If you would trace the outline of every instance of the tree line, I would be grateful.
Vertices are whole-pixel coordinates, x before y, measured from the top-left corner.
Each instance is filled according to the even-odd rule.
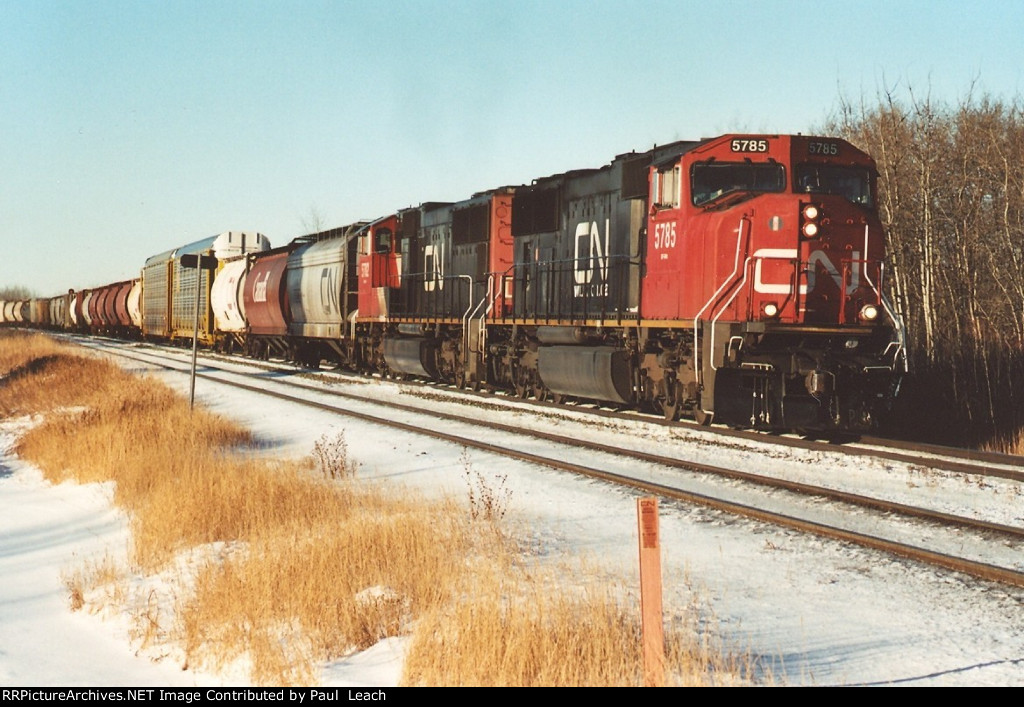
[[[22,286],[6,286],[4,287],[0,287],[0,300],[24,300],[35,296],[29,288]]]
[[[879,173],[879,208],[889,241],[887,289],[907,325],[912,370],[890,422],[895,431],[918,438],[973,444],[1014,435],[1024,424],[1024,109],[1019,98],[1009,101],[969,92],[956,102],[942,102],[909,89],[901,92],[885,91],[869,101],[842,100],[825,129],[848,140],[876,157]]]

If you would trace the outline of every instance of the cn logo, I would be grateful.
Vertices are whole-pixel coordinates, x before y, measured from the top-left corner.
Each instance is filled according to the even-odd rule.
[[[609,236],[609,219],[606,219],[603,239],[597,222],[582,222],[576,225],[574,248],[574,293],[575,297],[590,296],[607,296]],[[598,273],[598,282],[594,281],[594,274]]]
[[[336,311],[340,311],[339,302],[338,274],[338,269],[326,267],[322,269],[320,281],[320,293],[321,305],[325,314],[330,314]]]
[[[755,260],[754,277],[754,291],[764,294],[775,294],[788,295],[793,293],[792,281],[780,282],[764,282],[762,266],[766,260],[796,261],[798,254],[797,249],[774,249],[767,248],[756,251],[752,256]],[[818,266],[823,268],[839,289],[843,287],[843,275],[825,252],[816,249],[808,258],[807,281],[799,286],[799,294],[804,295],[815,289]],[[859,251],[851,251],[852,266],[845,294],[849,295],[859,287],[860,255]]]
[[[424,246],[424,287],[425,291],[443,290],[444,282],[443,244],[431,245]]]
[[[267,302],[267,286],[270,275],[270,272],[265,272],[255,278],[253,286],[253,302]]]

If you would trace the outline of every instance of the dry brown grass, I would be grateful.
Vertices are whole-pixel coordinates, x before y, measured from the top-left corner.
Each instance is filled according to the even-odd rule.
[[[643,686],[643,665],[638,607],[623,588],[599,579],[586,588],[565,589],[564,576],[578,576],[578,566],[538,574],[534,571],[515,573],[479,572],[466,576],[459,600],[435,607],[418,621],[404,666],[403,682],[410,685],[455,686]],[[696,611],[665,626],[666,652],[666,681],[668,685],[704,686],[716,684],[742,684],[751,673],[749,660],[729,658],[706,632],[699,631]]]
[[[180,628],[190,659],[219,666],[248,654],[258,680],[269,682],[308,682],[314,665],[370,646],[383,638],[407,633],[411,619],[443,600],[450,577],[459,575],[464,537],[443,504],[425,504],[409,496],[363,485],[316,483],[296,478],[316,491],[307,497],[310,511],[288,523],[264,528],[230,559],[208,563],[197,576],[195,595],[179,616]]]
[[[227,450],[248,440],[247,433],[218,418],[199,411],[190,415],[187,404],[170,390],[153,381],[132,377],[104,362],[80,359],[77,364],[89,367],[86,379],[104,378],[106,387],[77,404],[87,403],[84,409],[53,405],[51,413],[21,439],[17,449],[19,455],[40,467],[51,482],[72,479],[81,483],[115,481],[115,502],[127,511],[132,520],[135,560],[145,566],[156,566],[185,547],[220,540],[238,539],[253,522],[248,493],[261,493],[260,476],[248,474],[255,461],[230,457]],[[284,514],[288,508],[269,511]]]
[[[102,361],[74,355],[37,337],[12,344],[0,335],[0,409],[5,415],[47,412],[45,419],[22,438],[18,452],[54,480],[115,481],[115,500],[131,518],[133,564],[118,583],[101,563],[66,578],[71,604],[80,609],[99,585],[106,587],[103,601],[132,604],[139,643],[173,640],[180,644],[186,666],[249,663],[254,681],[266,684],[308,684],[316,681],[318,664],[370,646],[387,636],[412,635],[403,677],[407,684],[458,685],[639,685],[638,621],[620,589],[593,589],[563,594],[556,577],[536,570],[520,558],[500,524],[511,498],[502,478],[486,479],[464,461],[470,503],[426,501],[404,490],[357,480],[343,440],[322,440],[310,463],[279,463],[245,454],[246,432],[199,410],[190,414],[187,404],[157,382],[133,377]],[[706,684],[708,671],[731,676],[735,672],[690,627],[669,626],[670,674],[675,683]],[[128,574],[161,570],[181,581],[170,607],[153,593],[128,598]],[[167,569],[186,550],[206,559],[190,569]]]
[[[123,603],[125,599],[123,581],[127,567],[116,561],[109,553],[98,559],[87,561],[70,571],[63,574],[62,581],[68,592],[69,605],[72,611],[78,611],[89,605],[91,609],[96,610]]]
[[[988,442],[981,448],[985,451],[989,451],[1015,455],[1024,455],[1024,429],[1011,436],[1007,437],[999,437]]]
[[[96,366],[98,362],[75,354],[72,350],[42,335],[1,330],[0,335],[0,418],[41,413],[64,407],[87,405],[98,394],[111,384],[111,377],[121,373],[110,364]]]

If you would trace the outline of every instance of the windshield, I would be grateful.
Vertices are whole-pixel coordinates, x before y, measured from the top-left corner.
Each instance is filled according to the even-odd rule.
[[[805,163],[796,167],[795,191],[799,193],[816,193],[841,195],[853,203],[865,206],[872,206],[870,173],[868,169],[863,167],[845,167]]]
[[[749,191],[756,192],[780,192],[785,190],[785,176],[782,164],[766,163],[703,163],[693,165],[691,176],[691,191],[693,205],[707,204],[729,193]]]

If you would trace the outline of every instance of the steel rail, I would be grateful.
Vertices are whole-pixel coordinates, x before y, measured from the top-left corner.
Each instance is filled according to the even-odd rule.
[[[904,463],[920,465],[926,463],[930,469],[998,478],[1024,482],[1024,456],[897,440],[874,436],[861,436],[858,440],[845,443],[826,442],[810,439],[779,436],[759,431],[718,427],[706,427],[686,420],[668,421],[656,416],[596,408],[568,407],[561,403],[515,398],[517,402],[554,410],[571,410],[578,413],[619,420],[641,419],[650,424],[671,428],[689,429],[718,436],[736,438],[763,444],[818,451],[836,451],[852,456],[871,457]],[[466,389],[459,391],[461,395],[490,399],[501,399],[505,397],[493,393]],[[330,374],[356,381],[365,380],[366,376],[358,373],[338,370]],[[414,380],[403,380],[404,385],[434,388],[437,383]],[[921,453],[934,455],[939,458],[921,458]],[[256,364],[252,359],[243,359],[246,364]],[[994,464],[1018,469],[985,465]],[[239,360],[228,356],[226,360]]]
[[[250,392],[400,430],[519,460],[602,480],[637,490],[824,537],[848,542],[988,580],[1024,587],[1024,572],[959,557],[813,521],[709,496],[541,455],[492,444],[475,439],[311,400],[286,393],[201,373],[199,377]],[[799,483],[768,479],[755,474],[688,462],[663,456],[489,422],[487,427],[509,433],[529,436],[573,447],[582,446],[605,453],[630,457],[656,464],[743,480],[883,511],[903,514],[938,522],[1022,537],[1024,529],[946,514]],[[399,404],[381,402],[337,391],[329,391],[291,383],[304,390],[355,400],[472,425],[481,425],[478,419],[436,412]],[[178,372],[184,370],[165,363],[145,361]],[[122,352],[115,353],[126,358],[141,359]]]

